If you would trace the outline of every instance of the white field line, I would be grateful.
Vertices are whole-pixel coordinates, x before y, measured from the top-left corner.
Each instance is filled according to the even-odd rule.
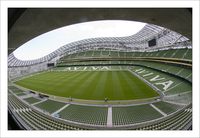
[[[112,107],[108,107],[107,121],[107,127],[112,127]]]
[[[162,111],[158,108],[152,104],[149,105],[152,107],[157,111],[164,116],[167,116],[167,114]]]

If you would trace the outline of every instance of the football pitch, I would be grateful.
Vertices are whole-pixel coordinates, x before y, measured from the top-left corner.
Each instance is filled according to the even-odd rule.
[[[31,76],[15,82],[16,84],[26,88],[47,94],[64,97],[70,97],[79,99],[94,100],[104,100],[106,96],[110,100],[131,100],[149,98],[159,96],[159,94],[141,80],[128,71],[65,71],[57,72],[51,71],[53,72],[47,72]]]

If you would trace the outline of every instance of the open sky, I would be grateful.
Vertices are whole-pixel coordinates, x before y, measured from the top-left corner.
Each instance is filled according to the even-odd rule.
[[[113,20],[102,20],[100,21],[96,21],[80,23],[67,26],[56,29],[38,36],[27,42],[14,51],[14,54],[18,59],[23,60],[32,60],[40,58],[47,55],[61,47],[69,43],[89,38],[108,37],[120,37],[129,36],[134,34],[141,30],[145,25],[145,23],[131,21]]]

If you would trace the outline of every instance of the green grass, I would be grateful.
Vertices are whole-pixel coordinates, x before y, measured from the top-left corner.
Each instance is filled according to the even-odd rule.
[[[104,100],[105,97],[108,97],[109,100],[125,100],[140,99],[153,97],[158,96],[158,93],[156,92],[150,87],[131,73],[127,71],[76,71],[71,72],[48,72],[29,77],[22,80],[15,82],[19,85],[33,90],[52,95],[60,96],[65,97],[69,97],[81,99],[96,100]]]

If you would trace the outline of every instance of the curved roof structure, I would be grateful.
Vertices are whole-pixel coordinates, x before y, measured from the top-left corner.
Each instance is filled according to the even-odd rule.
[[[155,38],[157,39],[157,45],[160,47],[174,44],[175,43],[190,40],[184,36],[180,34],[163,27],[157,26],[158,25],[146,24],[144,28],[137,33],[133,35],[126,37],[110,37],[94,38],[86,39],[70,43],[63,46],[51,53],[41,58],[34,60],[21,60],[17,59],[13,53],[10,54],[8,60],[8,65],[11,66],[25,66],[39,63],[49,61],[54,58],[61,55],[73,52],[78,52],[76,51],[80,50],[86,46],[98,47],[107,46],[112,49],[112,47],[116,47],[119,49],[123,50],[127,50],[127,48],[130,50],[141,50],[148,49],[148,41]]]
[[[142,29],[145,25],[145,23],[131,21],[123,20],[99,20],[101,21],[96,21],[80,23],[67,26],[59,28],[36,37],[29,41],[24,44],[15,50],[14,53],[15,57],[21,60],[34,60],[42,57],[47,55],[56,50],[62,46],[70,43],[86,39],[94,38],[109,37],[125,37],[130,36],[136,33]]]
[[[8,8],[8,21],[9,29],[8,40],[8,53],[11,53],[17,48],[28,41],[42,34],[55,29],[72,24],[90,21],[101,20],[126,20],[143,22],[151,24],[155,24],[169,29],[177,32],[185,36],[190,39],[192,38],[192,9],[190,8],[130,8],[59,8],[61,9],[55,8],[30,8],[26,9],[16,8]]]

